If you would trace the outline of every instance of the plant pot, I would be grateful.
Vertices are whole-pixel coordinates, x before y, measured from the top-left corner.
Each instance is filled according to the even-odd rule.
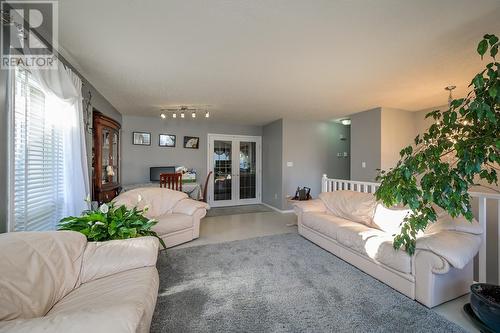
[[[483,283],[478,283],[471,286],[471,306],[474,313],[480,320],[492,330],[496,332],[500,332],[500,286]]]

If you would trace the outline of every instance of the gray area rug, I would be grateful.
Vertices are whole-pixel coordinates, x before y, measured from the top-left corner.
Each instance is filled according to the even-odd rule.
[[[261,204],[253,204],[251,205],[234,206],[226,207],[218,207],[212,208],[207,211],[207,217],[223,216],[228,215],[244,214],[249,213],[272,212],[273,210],[266,206]]]
[[[284,234],[218,244],[171,250],[159,256],[158,265],[160,277],[160,290],[151,328],[151,332],[464,332],[460,327],[366,274],[296,234]]]

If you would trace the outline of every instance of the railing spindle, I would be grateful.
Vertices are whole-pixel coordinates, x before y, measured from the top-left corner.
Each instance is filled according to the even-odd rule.
[[[483,233],[481,234],[482,240],[481,246],[479,252],[479,282],[486,282],[486,272],[487,274],[486,267],[486,197],[479,197],[479,212],[478,217],[480,225],[483,229]]]
[[[500,284],[500,199],[498,200],[497,201],[497,225],[498,229],[497,230],[497,235],[498,253],[497,252],[498,259],[498,284]]]

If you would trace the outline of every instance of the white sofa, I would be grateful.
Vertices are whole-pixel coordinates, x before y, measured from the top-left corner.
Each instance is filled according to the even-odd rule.
[[[447,301],[468,293],[473,280],[473,259],[480,247],[482,229],[477,221],[469,222],[463,218],[453,219],[443,211],[439,212],[438,221],[427,228],[424,233],[418,235],[415,254],[411,257],[403,250],[394,250],[393,245],[393,235],[399,232],[399,226],[408,210],[388,209],[377,202],[372,194],[347,191],[322,192],[318,199],[294,203],[294,209],[298,217],[298,232],[304,237],[409,297],[418,301],[428,307],[433,307]]]
[[[190,241],[199,237],[200,224],[200,220],[204,217],[209,206],[206,203],[190,199],[187,194],[182,192],[158,187],[154,188],[149,187],[137,188],[123,193],[116,197],[113,201],[117,206],[124,205],[128,208],[137,207],[141,209],[147,206],[149,211],[144,215],[159,222],[151,228],[163,239],[167,247],[171,247],[183,243]]]
[[[158,239],[151,237],[144,237],[104,242],[88,242],[83,234],[70,231],[54,231],[52,232],[16,232],[0,234],[0,332],[32,333],[43,332],[87,332],[98,333],[149,332],[152,317],[156,303],[159,281],[156,265],[158,250]]]

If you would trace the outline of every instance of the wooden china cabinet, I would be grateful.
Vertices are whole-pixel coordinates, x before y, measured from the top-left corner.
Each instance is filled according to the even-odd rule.
[[[120,144],[119,142],[121,125],[117,122],[98,111],[94,110],[93,115],[93,137],[92,160],[93,191],[93,200],[101,203],[110,201],[119,194],[121,187],[119,175],[120,159],[119,150]]]

